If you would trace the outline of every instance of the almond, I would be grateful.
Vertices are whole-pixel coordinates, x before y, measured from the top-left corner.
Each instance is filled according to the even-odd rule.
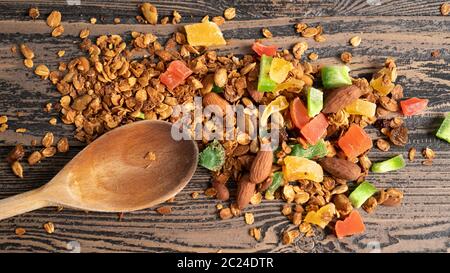
[[[250,169],[250,181],[257,184],[262,182],[270,176],[273,160],[273,152],[269,149],[261,149],[257,154],[254,160]]]
[[[229,103],[223,98],[219,95],[213,92],[210,92],[203,97],[203,106],[206,107],[212,105],[217,105],[222,111],[225,116],[227,106],[229,106]]]
[[[256,184],[250,182],[248,174],[244,174],[241,178],[238,184],[237,193],[237,204],[238,208],[242,210],[243,209],[248,205],[253,195],[254,195]]]
[[[215,180],[212,184],[217,193],[216,196],[216,198],[220,200],[225,201],[229,199],[229,191],[225,184]]]
[[[344,108],[359,98],[362,94],[360,88],[354,85],[346,86],[335,89],[328,93],[324,104],[323,113],[336,113]]]
[[[337,178],[344,179],[352,181],[357,179],[361,175],[361,170],[358,165],[347,160],[334,157],[329,158],[325,158],[318,162],[325,171]]]

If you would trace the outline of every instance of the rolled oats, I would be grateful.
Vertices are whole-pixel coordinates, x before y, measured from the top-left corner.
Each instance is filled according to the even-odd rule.
[[[225,19],[230,20],[234,19],[236,15],[236,9],[232,7],[229,8],[228,8],[224,11],[224,15]]]
[[[254,223],[254,217],[253,213],[245,213],[244,216],[246,224],[251,225]]]
[[[49,16],[48,16],[46,21],[48,26],[52,28],[55,28],[59,26],[61,22],[61,18],[62,16],[60,12],[58,11],[52,11]]]

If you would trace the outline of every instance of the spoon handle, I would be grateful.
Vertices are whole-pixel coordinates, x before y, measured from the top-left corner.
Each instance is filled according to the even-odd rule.
[[[14,216],[38,209],[51,205],[47,200],[46,202],[42,189],[36,189],[20,194],[0,200],[0,220],[2,220]]]

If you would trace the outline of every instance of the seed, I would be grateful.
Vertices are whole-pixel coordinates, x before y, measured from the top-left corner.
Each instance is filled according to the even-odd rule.
[[[317,28],[311,27],[307,27],[309,28],[304,29],[301,33],[303,37],[308,38],[312,37],[318,34],[319,33],[319,29]]]
[[[57,37],[61,36],[64,32],[64,27],[61,25],[57,26],[57,27],[53,29],[52,34],[51,32],[52,37]]]
[[[14,161],[11,166],[11,168],[14,174],[19,177],[22,178],[23,178],[23,168],[20,162],[18,161]]]
[[[26,59],[33,59],[35,56],[33,51],[25,44],[21,44],[19,47],[22,54]]]
[[[42,158],[42,156],[40,152],[39,151],[35,151],[28,157],[28,161],[29,165],[34,165],[39,162]]]
[[[59,26],[61,22],[61,13],[58,11],[52,11],[48,17],[47,18],[47,25],[52,28],[55,28]]]
[[[149,3],[145,3],[141,5],[141,11],[144,17],[147,21],[149,23],[153,25],[157,25],[158,15],[156,7]]]
[[[273,36],[273,35],[270,31],[269,29],[265,28],[263,28],[262,31],[263,36],[267,38],[272,38]]]
[[[311,52],[308,56],[309,59],[313,61],[317,60],[319,56],[317,55],[319,54],[317,54],[313,52],[312,54]]]
[[[220,210],[219,215],[219,216],[222,220],[231,219],[233,216],[231,212],[231,209],[229,208],[224,208]]]
[[[355,36],[350,39],[350,44],[354,47],[356,47],[360,45],[361,41],[361,37],[357,36]]]
[[[231,7],[229,8],[228,8],[224,11],[224,15],[225,19],[230,20],[234,19],[236,15],[236,9]]]
[[[387,152],[390,148],[390,143],[383,139],[378,139],[376,143],[377,147],[382,151]]]
[[[413,148],[410,148],[408,155],[409,161],[412,161],[410,162],[414,161],[416,152],[416,148],[412,147]]]
[[[15,234],[19,236],[23,236],[26,232],[27,231],[23,228],[16,228],[15,230]]]
[[[54,233],[55,229],[55,227],[53,223],[52,222],[49,222],[45,223],[43,227],[44,227],[45,231],[49,234],[50,234]]]
[[[64,153],[68,151],[69,150],[69,146],[68,139],[65,137],[61,138],[57,143],[57,148],[58,152]]]
[[[227,75],[227,71],[225,68],[221,68],[217,70],[216,71],[214,75],[214,81],[216,85],[217,86],[222,88],[223,87],[226,85],[228,80]]]
[[[444,16],[446,16],[450,14],[450,3],[443,3],[440,8],[441,14]]]
[[[86,29],[81,30],[79,36],[82,40],[83,39],[87,38],[90,34],[90,30],[86,28]]]
[[[24,66],[28,68],[32,68],[34,64],[32,59],[24,59]]]
[[[44,147],[48,147],[52,146],[54,141],[54,137],[53,133],[49,132],[47,132],[42,139],[42,141],[41,142]]]
[[[29,9],[28,14],[33,20],[37,19],[39,17],[40,13],[38,8],[37,7],[33,7]]]
[[[246,224],[250,225],[254,223],[254,217],[253,213],[245,213],[244,217],[245,219]]]
[[[348,52],[343,52],[341,55],[341,60],[345,63],[350,63],[352,59],[352,54]]]
[[[41,64],[37,66],[35,70],[35,74],[42,77],[43,78],[47,78],[49,76],[50,72],[47,66],[42,64]]]

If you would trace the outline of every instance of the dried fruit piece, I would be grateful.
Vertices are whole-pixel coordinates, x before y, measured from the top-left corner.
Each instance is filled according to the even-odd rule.
[[[390,159],[380,162],[374,163],[371,168],[372,172],[379,173],[384,173],[386,172],[398,170],[404,168],[406,164],[402,155],[398,155]]]
[[[321,166],[314,161],[304,158],[293,156],[286,156],[284,159],[283,172],[284,178],[288,181],[292,181],[296,180],[305,179],[311,180],[317,182],[323,182],[323,171]]]
[[[350,236],[356,234],[363,233],[365,230],[365,226],[363,222],[362,218],[357,210],[353,210],[343,221],[340,220],[336,222],[335,228],[336,236],[340,239],[341,239],[346,236]]]
[[[207,146],[199,155],[199,165],[200,165],[212,171],[216,171],[220,170],[222,166],[225,162],[225,150],[221,144],[216,140],[215,140]]]
[[[349,75],[350,68],[346,66],[340,66],[334,65],[332,66],[325,66],[321,68],[321,72],[322,82],[324,88],[329,89],[339,88],[340,87],[352,85],[352,81]]]
[[[310,121],[310,117],[309,117],[307,108],[304,105],[300,99],[300,98],[296,97],[290,104],[290,114],[293,125],[299,129],[301,129]]]
[[[364,181],[349,195],[349,199],[354,207],[359,209],[364,202],[378,191],[375,186],[374,186],[370,183],[366,181]]]
[[[366,151],[372,148],[373,145],[370,136],[359,126],[355,124],[351,124],[349,128],[345,134],[338,140],[338,145],[344,152],[349,159],[353,159],[364,153]]]
[[[272,182],[266,192],[266,198],[267,200],[267,196],[273,196],[273,195],[278,188],[282,185],[284,181],[282,172],[275,172],[272,177]]]
[[[226,42],[220,29],[214,22],[204,22],[202,23],[198,23],[184,26],[185,28],[189,45],[194,46],[207,46],[205,47],[213,46],[226,45]]]
[[[441,124],[436,134],[437,137],[442,139],[445,140],[450,143],[450,114],[447,114],[444,120]]]
[[[310,144],[314,145],[325,135],[328,125],[328,121],[326,117],[323,113],[319,113],[318,115],[311,120],[305,125],[304,125],[300,131],[303,136],[307,141]]]
[[[270,79],[276,82],[276,83],[280,83],[284,82],[287,77],[289,73],[293,68],[293,67],[292,63],[281,58],[273,58],[270,66],[269,75]]]
[[[407,144],[408,140],[408,130],[403,124],[402,126],[395,128],[390,131],[389,137],[390,139],[393,144],[399,146],[403,146]]]
[[[362,99],[358,99],[356,100],[345,107],[345,111],[350,114],[361,115],[368,117],[374,117],[376,112],[376,108],[377,108],[376,104]]]
[[[260,56],[264,55],[268,56],[272,56],[276,55],[277,50],[277,46],[273,45],[271,46],[263,45],[263,44],[259,42],[255,42],[252,46],[252,50]]]
[[[418,114],[424,111],[427,107],[428,103],[428,99],[422,99],[414,97],[409,99],[401,101],[400,103],[402,111],[405,116],[410,116]]]
[[[317,225],[323,229],[325,228],[332,219],[335,213],[335,207],[333,203],[330,203],[322,207],[317,211],[309,211],[306,216],[304,220],[304,222]]]
[[[273,58],[265,55],[261,56],[260,66],[260,70],[259,74],[258,81],[257,91],[262,92],[272,92],[275,88],[277,84],[276,82],[271,79],[269,75]]]
[[[308,87],[307,92],[307,98],[308,116],[312,118],[319,114],[321,111],[323,107],[323,92],[319,90],[312,87]]]

